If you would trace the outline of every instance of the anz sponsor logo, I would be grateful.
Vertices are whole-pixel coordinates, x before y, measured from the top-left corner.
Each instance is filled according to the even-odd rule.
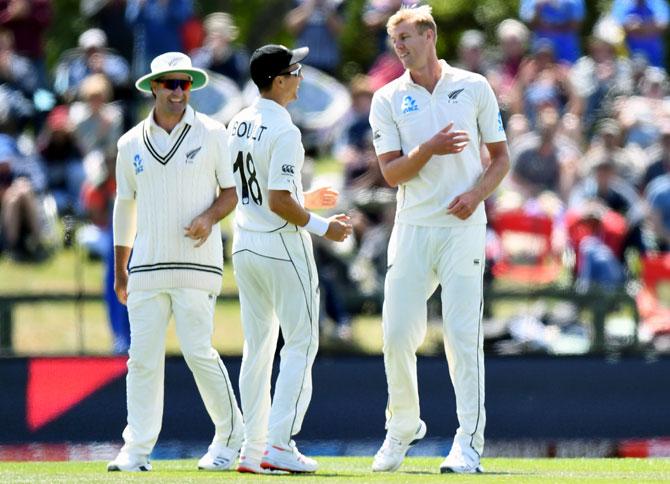
[[[197,154],[201,149],[201,147],[199,147],[186,153],[186,164],[192,164],[194,161],[195,157]]]
[[[294,175],[294,166],[286,164],[283,164],[281,168],[282,173],[286,175]]]
[[[449,103],[456,103],[457,101],[458,96],[464,91],[464,87],[453,91],[448,94]]]
[[[504,128],[503,123],[501,112],[499,110],[498,115],[498,132],[504,132]]]
[[[403,97],[401,105],[401,112],[404,114],[411,112],[420,111],[416,101],[411,96],[407,95]]]
[[[143,162],[139,154],[134,155],[133,164],[135,171],[136,175],[141,173],[144,171]]]

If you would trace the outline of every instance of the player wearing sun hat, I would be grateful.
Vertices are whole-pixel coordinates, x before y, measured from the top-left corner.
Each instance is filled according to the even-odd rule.
[[[120,301],[128,306],[131,331],[127,383],[127,425],[123,433],[125,444],[116,459],[108,464],[109,471],[150,471],[149,457],[161,429],[166,328],[172,315],[175,319],[177,333],[183,355],[194,377],[207,411],[215,426],[215,435],[207,453],[198,461],[198,468],[206,470],[228,470],[235,464],[243,436],[243,423],[226,369],[211,342],[215,304],[222,283],[223,251],[218,222],[232,211],[236,203],[235,185],[227,148],[227,134],[223,125],[200,113],[196,113],[188,103],[191,90],[202,88],[207,82],[207,73],[191,66],[190,58],[176,51],[157,56],[151,63],[151,72],[138,80],[136,86],[140,91],[151,92],[155,98],[154,107],[148,117],[119,139],[116,169],[117,193],[113,218],[115,254],[115,291]]]

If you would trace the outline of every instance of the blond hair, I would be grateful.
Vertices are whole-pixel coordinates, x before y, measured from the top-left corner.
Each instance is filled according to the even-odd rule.
[[[427,30],[432,30],[437,38],[437,27],[434,19],[432,15],[432,7],[428,5],[422,5],[417,7],[403,7],[389,18],[386,25],[387,31],[389,31],[394,28],[399,24],[403,22],[407,22],[414,25],[419,33],[422,34]]]
[[[100,73],[96,73],[88,76],[81,82],[79,89],[79,95],[80,99],[87,101],[95,95],[99,95],[103,97],[105,103],[111,100],[113,93],[113,89],[111,83],[105,75]]]

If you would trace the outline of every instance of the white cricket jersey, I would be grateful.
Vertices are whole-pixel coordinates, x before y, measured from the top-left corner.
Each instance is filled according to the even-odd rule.
[[[119,138],[116,171],[117,197],[121,199],[136,199],[137,211],[137,232],[129,265],[128,291],[177,288],[195,288],[220,293],[223,265],[223,251],[218,226],[213,227],[212,233],[201,247],[194,248],[195,241],[184,235],[184,230],[195,217],[210,207],[217,197],[219,188],[228,188],[234,186],[227,147],[227,134],[223,125],[188,107],[182,119],[169,134],[154,123],[152,110],[150,116]]]
[[[415,177],[398,186],[396,220],[404,223],[427,226],[448,226],[486,224],[486,218],[483,203],[479,205],[473,214],[465,221],[447,213],[447,207],[455,197],[472,188],[477,182],[483,171],[480,155],[480,142],[489,143],[505,141],[506,137],[495,95],[485,78],[477,74],[450,66],[441,59],[442,75],[432,93],[412,81],[409,71],[378,90],[373,97],[370,116],[374,144],[377,155],[399,150],[405,155],[450,123],[454,123],[453,130],[463,130],[469,132],[470,142],[461,153],[432,157]]]
[[[304,150],[299,129],[294,125],[287,110],[276,102],[259,97],[253,104],[236,115],[228,125],[228,144],[238,198],[235,219],[236,227],[245,230],[259,232],[295,232],[299,229],[270,210],[268,203],[268,190],[287,190],[300,205],[304,205],[301,177],[301,171],[304,161]]]

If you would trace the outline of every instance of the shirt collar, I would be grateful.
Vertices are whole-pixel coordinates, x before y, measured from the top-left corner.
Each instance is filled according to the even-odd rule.
[[[193,108],[187,104],[185,112],[181,119],[173,129],[170,134],[180,131],[184,124],[193,125],[195,118],[195,112]],[[147,119],[148,127],[153,131],[157,130],[166,131],[157,124],[154,118],[154,112],[155,108],[153,108],[150,113]]]
[[[438,61],[442,71],[440,79],[438,83],[448,77],[452,75],[454,68],[448,64],[445,60],[439,59]],[[406,69],[402,76],[401,75],[402,82],[408,85],[416,85],[416,83],[412,80],[409,69]]]
[[[255,101],[255,105],[259,108],[268,109],[289,117],[291,117],[287,109],[276,102],[272,100],[264,98],[259,96]]]

